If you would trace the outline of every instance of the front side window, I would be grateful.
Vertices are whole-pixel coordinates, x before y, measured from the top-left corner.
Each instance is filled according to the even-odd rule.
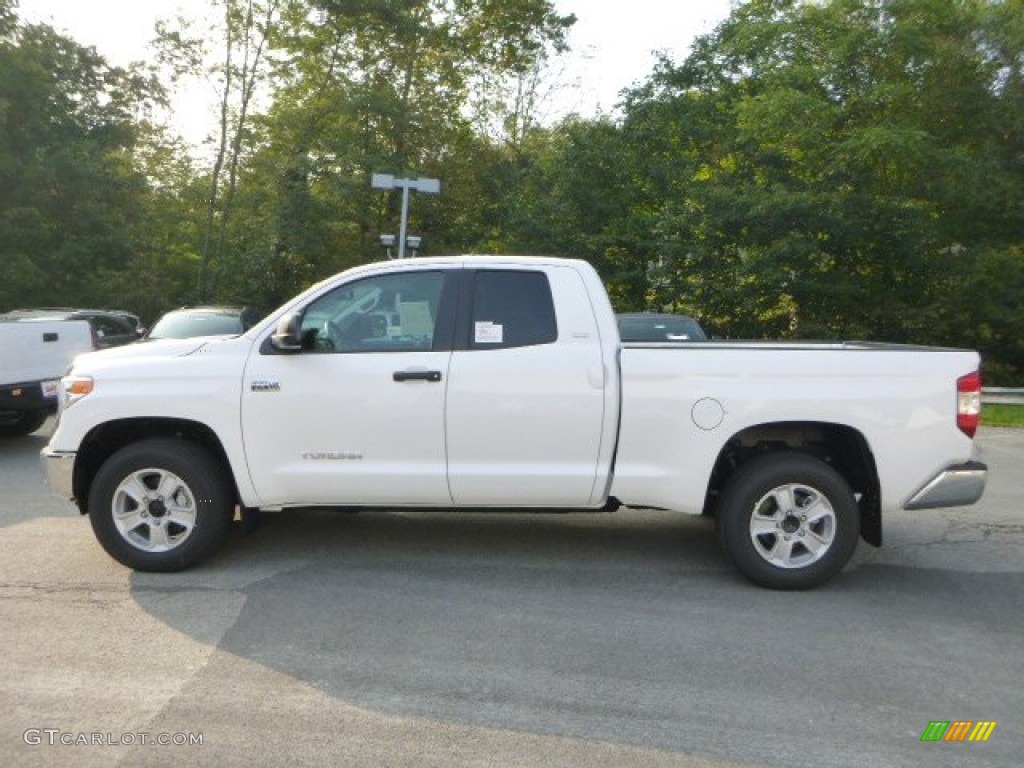
[[[470,334],[470,348],[480,350],[528,346],[552,343],[558,339],[557,324],[551,290],[547,276],[542,272],[502,270],[486,271],[480,270],[475,277]]]
[[[302,346],[307,351],[356,353],[372,352],[429,351],[433,349],[444,278],[442,271],[395,273],[368,278],[344,285],[317,299],[304,312],[301,330]]]

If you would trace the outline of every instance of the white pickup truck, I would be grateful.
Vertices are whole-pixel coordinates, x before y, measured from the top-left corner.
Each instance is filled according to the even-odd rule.
[[[987,474],[972,442],[980,414],[979,358],[971,351],[859,343],[733,343],[621,344],[611,305],[596,271],[584,261],[520,257],[460,257],[395,261],[358,267],[316,285],[239,337],[155,342],[81,356],[66,379],[59,424],[42,456],[53,488],[88,514],[99,542],[118,561],[137,570],[168,571],[189,567],[215,550],[238,509],[277,510],[310,506],[604,511],[654,508],[715,515],[723,549],[741,572],[757,584],[782,589],[812,588],[837,574],[862,538],[880,546],[883,513],[970,504],[981,496]]]
[[[58,382],[76,355],[94,349],[90,324],[84,320],[62,320],[47,316],[17,315],[0,315],[0,438],[20,437],[35,432],[58,407]]]

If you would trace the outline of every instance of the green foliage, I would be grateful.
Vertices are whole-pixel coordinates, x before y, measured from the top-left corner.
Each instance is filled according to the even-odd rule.
[[[170,75],[203,74],[221,85],[220,133],[209,178],[198,290],[205,297],[271,305],[314,279],[381,256],[377,234],[397,229],[399,195],[372,191],[368,182],[373,171],[444,178],[445,196],[416,199],[409,225],[435,251],[467,249],[488,240],[481,225],[495,198],[478,193],[489,186],[480,163],[502,165],[505,161],[481,127],[509,125],[519,142],[528,131],[531,118],[527,100],[509,101],[512,83],[520,85],[551,52],[562,48],[570,18],[558,17],[547,0],[414,0],[407,2],[244,0],[216,0],[224,21],[210,36],[197,35],[187,24],[161,26],[161,53]],[[254,111],[253,88],[273,93],[269,109],[261,115]],[[205,71],[200,50],[218,51],[218,63]]]
[[[1022,268],[1020,223],[1024,206],[1021,106],[1024,38],[1008,3],[895,0],[873,3],[838,0],[810,3],[753,0],[741,6],[680,65],[664,63],[627,101],[621,139],[643,163],[655,194],[624,203],[642,208],[660,238],[658,263],[648,275],[651,306],[689,308],[717,333],[734,336],[867,337],[893,341],[982,347],[989,377],[998,380],[1022,377],[1016,292]]]
[[[983,406],[982,417],[982,426],[1024,428],[1024,406],[992,404]]]
[[[143,228],[148,180],[135,166],[135,155],[145,128],[135,120],[136,111],[161,96],[158,86],[140,73],[111,67],[92,49],[84,48],[41,25],[24,26],[6,23],[6,32],[0,39],[0,307],[98,302],[109,298],[107,275],[127,268],[134,259]]]

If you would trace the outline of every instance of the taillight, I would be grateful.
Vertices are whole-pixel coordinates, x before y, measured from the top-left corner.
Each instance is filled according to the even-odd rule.
[[[957,382],[957,427],[968,436],[973,438],[979,426],[981,415],[981,378],[979,372],[975,371],[959,378]]]

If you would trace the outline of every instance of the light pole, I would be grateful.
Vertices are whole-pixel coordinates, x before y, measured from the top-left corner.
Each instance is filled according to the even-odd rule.
[[[390,174],[374,173],[371,180],[372,187],[376,189],[392,189],[399,188],[403,189],[399,238],[398,245],[398,259],[405,259],[409,195],[410,189],[415,189],[420,192],[431,194],[440,194],[440,183],[439,179],[423,178],[415,179],[397,178]]]

